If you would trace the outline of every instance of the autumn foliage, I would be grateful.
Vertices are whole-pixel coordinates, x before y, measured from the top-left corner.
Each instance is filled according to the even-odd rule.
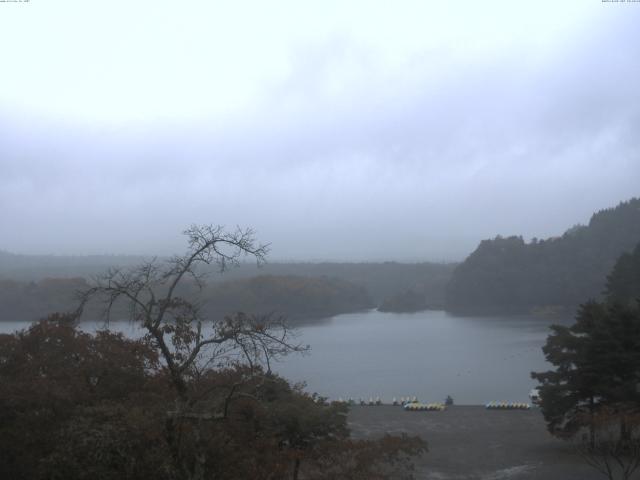
[[[54,315],[12,335],[0,336],[0,479],[170,479],[193,478],[196,472],[183,470],[185,465],[201,464],[202,478],[239,479],[305,478],[310,479],[346,478],[379,479],[410,475],[411,457],[426,450],[426,445],[419,438],[387,437],[377,440],[354,440],[349,437],[345,406],[327,403],[274,375],[241,366],[219,370],[206,369],[188,380],[189,415],[166,428],[177,401],[176,391],[148,338],[132,340],[106,330],[93,335],[78,331],[71,316]],[[206,451],[206,458],[200,464],[192,457]]]

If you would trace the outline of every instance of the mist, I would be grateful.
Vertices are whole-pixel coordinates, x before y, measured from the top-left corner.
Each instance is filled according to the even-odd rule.
[[[75,1],[49,4],[2,4],[0,35],[4,48],[0,55],[5,72],[0,79],[0,223],[4,226],[0,249],[26,254],[167,254],[183,250],[182,230],[196,222],[253,227],[261,241],[271,243],[270,260],[346,260],[459,261],[483,239],[497,235],[556,236],[575,223],[587,223],[592,213],[640,193],[640,103],[637,88],[640,78],[640,9],[633,5],[580,2],[543,2],[515,8],[510,2],[457,3],[455,12],[442,4],[403,3],[392,11],[383,5],[323,3],[305,10],[294,1],[269,8],[243,4],[228,8],[194,1],[190,9],[163,2],[138,2],[121,15],[122,2],[90,6]]]

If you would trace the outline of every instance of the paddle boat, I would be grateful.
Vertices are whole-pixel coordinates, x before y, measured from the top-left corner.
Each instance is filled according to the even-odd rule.
[[[442,403],[431,403],[425,404],[417,402],[411,402],[404,405],[404,410],[409,411],[444,411],[447,407]]]
[[[527,403],[515,402],[501,402],[493,401],[486,404],[485,407],[486,409],[509,410],[527,410],[531,408],[531,405]]]

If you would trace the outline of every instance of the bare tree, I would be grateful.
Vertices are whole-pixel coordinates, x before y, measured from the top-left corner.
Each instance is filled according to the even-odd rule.
[[[577,447],[578,452],[585,462],[610,480],[629,480],[640,467],[640,438],[637,430],[640,425],[640,416],[634,408],[616,409],[610,407],[604,408],[590,417],[591,435],[585,434]]]
[[[186,254],[161,261],[154,259],[129,269],[112,269],[95,279],[93,286],[80,293],[79,316],[86,304],[93,299],[103,302],[107,321],[117,305],[126,305],[129,320],[138,324],[147,332],[147,337],[157,349],[177,394],[175,410],[168,413],[167,427],[169,442],[175,449],[176,458],[180,455],[176,437],[184,422],[190,422],[190,430],[196,438],[191,444],[196,446],[188,465],[181,459],[184,476],[191,479],[203,478],[206,459],[206,448],[196,448],[201,431],[199,425],[204,421],[224,419],[230,401],[237,395],[246,395],[238,385],[230,385],[227,393],[221,396],[223,401],[218,412],[205,412],[193,408],[197,398],[189,390],[204,369],[222,365],[244,365],[257,374],[265,370],[253,367],[263,366],[269,374],[271,359],[294,352],[303,352],[309,348],[294,342],[295,337],[281,318],[236,313],[220,319],[205,318],[197,301],[180,296],[185,283],[194,284],[201,290],[207,275],[214,266],[221,274],[230,266],[237,265],[243,257],[253,258],[259,266],[264,262],[269,246],[256,243],[252,229],[238,229],[230,233],[220,226],[193,226],[184,232],[188,239],[188,248]]]

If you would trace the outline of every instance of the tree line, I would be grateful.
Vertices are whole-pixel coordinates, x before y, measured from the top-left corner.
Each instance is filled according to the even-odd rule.
[[[609,478],[630,478],[640,466],[640,242],[632,252],[621,255],[607,279],[603,301],[590,300],[579,307],[574,325],[568,326],[554,325],[543,349],[546,358],[555,369],[544,372],[533,372],[532,377],[540,382],[541,407],[549,430],[555,436],[568,439],[579,438],[579,451],[586,461]]]
[[[382,306],[385,310],[402,311],[407,310],[402,300],[406,292],[420,298],[418,304],[412,304],[413,309],[443,308],[445,287],[453,270],[453,264],[421,263],[407,264],[393,262],[373,263],[268,263],[258,270],[242,261],[239,266],[220,277],[213,268],[206,288],[200,291],[196,285],[187,281],[180,287],[189,294],[197,293],[204,304],[210,308],[212,314],[221,315],[238,310],[257,312],[275,312],[287,316],[291,322],[302,322]],[[76,291],[86,287],[89,280],[108,268],[128,268],[148,260],[141,257],[40,257],[14,255],[0,252],[0,302],[3,306],[0,316],[0,321],[34,321],[52,311],[66,311],[74,305]],[[44,265],[39,268],[35,259],[43,258]]]
[[[373,308],[375,305],[364,288],[338,278],[260,275],[255,277],[224,282],[220,281],[208,284],[202,288],[191,279],[186,279],[180,286],[179,293],[200,302],[209,315],[220,317],[239,311],[256,314],[267,312],[287,317],[291,323],[295,323]],[[0,313],[0,321],[34,321],[45,316],[50,312],[70,311],[77,302],[76,292],[88,288],[90,282],[83,278],[50,278],[34,282],[23,282],[11,280],[0,280],[0,303],[3,307]],[[113,318],[125,319],[127,315],[126,307],[119,302],[114,309]],[[101,313],[93,307],[85,314],[85,319],[99,319]]]
[[[589,298],[600,299],[605,286],[605,278],[621,254],[630,251],[640,240],[640,199],[634,198],[613,208],[600,211],[594,214],[586,226],[578,225],[569,229],[560,237],[543,240],[533,239],[527,243],[521,236],[503,237],[482,241],[474,252],[462,263],[457,266],[447,286],[446,303],[448,310],[461,313],[496,312],[527,312],[539,307],[561,306],[570,311]]]

